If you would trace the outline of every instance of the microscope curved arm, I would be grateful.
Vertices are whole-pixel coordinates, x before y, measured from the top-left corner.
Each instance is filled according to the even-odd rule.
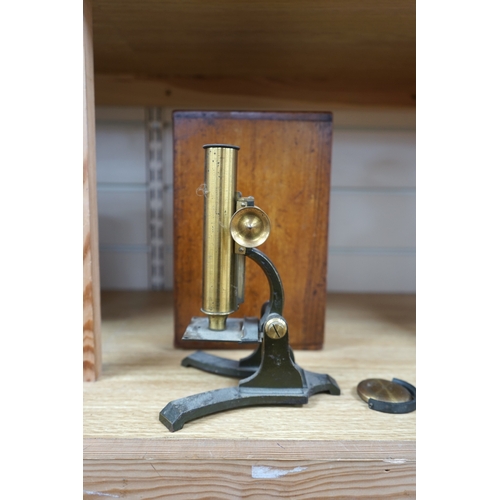
[[[247,248],[245,255],[258,264],[265,274],[268,280],[270,289],[270,300],[268,309],[264,315],[265,316],[271,313],[275,313],[281,316],[283,315],[284,300],[284,288],[279,274],[276,268],[269,258],[262,252],[254,248]]]

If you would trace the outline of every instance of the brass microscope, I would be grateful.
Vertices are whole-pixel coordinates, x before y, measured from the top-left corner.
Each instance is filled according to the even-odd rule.
[[[323,392],[339,396],[340,390],[335,380],[328,375],[306,371],[295,363],[292,349],[289,345],[288,326],[283,314],[284,290],[278,271],[269,258],[256,248],[268,238],[271,224],[265,212],[256,206],[252,196],[243,197],[236,189],[238,146],[219,144],[205,145],[204,218],[202,308],[205,317],[193,317],[182,339],[220,342],[259,343],[258,347],[251,355],[238,361],[228,359],[198,351],[182,360],[182,365],[194,367],[212,373],[241,379],[238,386],[210,391],[175,400],[167,404],[160,413],[160,421],[172,432],[179,430],[188,421],[221,411],[255,405],[301,405],[307,403],[309,396]],[[228,318],[244,301],[245,273],[246,258],[250,258],[262,269],[268,280],[271,298],[262,306],[260,318]]]

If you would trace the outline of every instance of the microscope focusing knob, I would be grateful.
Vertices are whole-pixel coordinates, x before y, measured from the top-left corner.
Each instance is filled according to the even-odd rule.
[[[274,339],[278,339],[282,338],[286,335],[288,328],[287,324],[283,317],[277,315],[272,317],[271,317],[265,322],[264,327],[264,331],[268,337]]]

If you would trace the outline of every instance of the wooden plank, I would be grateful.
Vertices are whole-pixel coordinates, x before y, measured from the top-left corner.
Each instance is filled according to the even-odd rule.
[[[230,0],[216,0],[208,3],[201,0],[181,1],[144,0],[140,3],[111,0],[96,0],[95,5],[95,48],[97,73],[157,78],[176,86],[225,94],[282,96],[302,100],[306,94],[329,101],[333,99],[360,103],[369,100],[374,104],[400,103],[414,105],[416,66],[416,12],[414,0],[387,0],[381,5],[365,0],[315,1],[313,6],[303,0],[283,1],[234,2]]]
[[[98,495],[126,498],[173,498],[177,499],[212,498],[232,500],[236,498],[262,499],[275,498],[311,499],[315,500],[321,498],[346,499],[350,498],[365,499],[383,498],[387,499],[416,498],[415,463],[388,463],[381,461],[357,461],[353,462],[305,460],[283,462],[268,460],[197,460],[193,461],[177,460],[137,460],[84,461],[84,498],[91,499]]]
[[[143,75],[96,73],[96,101],[97,105],[120,106],[164,106],[179,109],[231,109],[286,110],[323,111],[328,108],[340,109],[345,108],[357,109],[361,106],[381,107],[414,110],[416,106],[415,90],[411,88],[395,89],[388,87],[377,89],[361,89],[347,85],[339,85],[339,81],[327,81],[257,78],[229,78],[163,77]]]
[[[397,463],[416,462],[415,441],[332,440],[278,439],[191,439],[179,439],[168,439],[94,438],[84,438],[85,460],[112,460],[116,459],[139,460],[172,460],[181,456],[186,460],[272,460],[276,461],[304,460],[373,461],[381,460],[387,463]]]
[[[101,327],[98,238],[95,139],[95,115],[93,69],[92,18],[92,6],[90,0],[84,0],[83,8],[84,31],[83,48],[84,52],[83,107],[83,128],[84,132],[83,143],[83,284],[83,377],[84,381],[94,381],[98,378],[101,368],[101,350],[100,331]]]
[[[175,345],[182,348],[241,348],[238,344],[224,343],[184,342],[181,339],[192,317],[200,314],[201,301],[203,230],[203,197],[196,196],[197,189],[204,181],[204,143],[228,143],[240,146],[237,188],[245,196],[252,195],[271,220],[271,235],[261,248],[270,258],[278,269],[285,289],[284,317],[288,320],[291,346],[300,349],[320,349],[323,343],[325,310],[327,249],[332,129],[332,116],[328,113],[192,112],[174,112],[174,288],[176,300]],[[269,299],[269,287],[265,276],[258,266],[249,260],[246,275],[245,302],[233,316],[258,316],[263,303]]]

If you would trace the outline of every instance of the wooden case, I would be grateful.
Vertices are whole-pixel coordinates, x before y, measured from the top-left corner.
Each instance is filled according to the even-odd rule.
[[[284,316],[288,322],[291,346],[296,349],[321,349],[323,345],[325,318],[329,200],[332,140],[332,117],[331,113],[275,112],[211,112],[177,111],[173,113],[174,133],[174,286],[175,308],[175,347],[193,349],[242,348],[242,344],[181,341],[192,316],[201,316],[203,225],[204,202],[202,191],[197,189],[204,183],[204,144],[223,143],[240,146],[238,165],[237,189],[245,196],[255,196],[255,204],[268,213],[271,223],[271,233],[267,241],[259,248],[271,259],[280,274],[285,290]],[[262,305],[269,297],[269,289],[266,277],[254,262],[247,259],[245,301],[233,316],[258,316]]]

